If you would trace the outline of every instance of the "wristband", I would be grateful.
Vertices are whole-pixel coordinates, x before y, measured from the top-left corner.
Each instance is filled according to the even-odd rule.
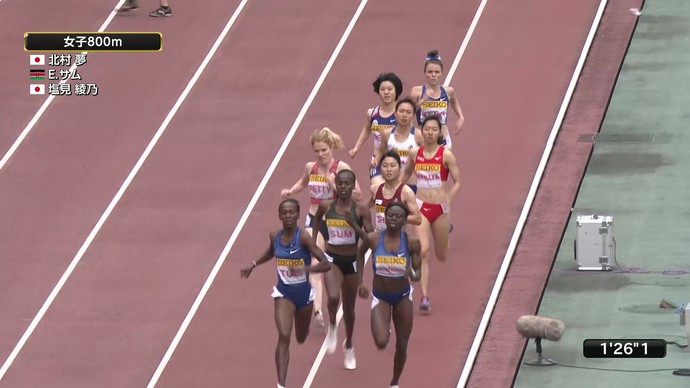
[[[257,265],[256,261],[252,261],[251,264],[252,264],[252,268],[255,268],[258,264]]]

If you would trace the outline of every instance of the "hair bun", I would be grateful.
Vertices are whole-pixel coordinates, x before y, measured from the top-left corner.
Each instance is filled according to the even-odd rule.
[[[426,61],[433,60],[441,60],[441,58],[439,53],[437,50],[433,50],[429,52],[428,52],[426,56]]]

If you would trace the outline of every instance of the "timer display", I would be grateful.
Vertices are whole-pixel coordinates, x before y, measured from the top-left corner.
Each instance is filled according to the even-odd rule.
[[[667,343],[662,339],[588,339],[583,342],[583,355],[587,358],[665,358]]]

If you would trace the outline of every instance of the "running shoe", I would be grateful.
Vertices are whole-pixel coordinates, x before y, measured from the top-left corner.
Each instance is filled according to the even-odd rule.
[[[166,17],[171,16],[171,8],[169,7],[162,7],[161,5],[161,7],[154,11],[150,13],[149,12],[149,16],[154,17]]]
[[[322,312],[320,310],[316,310],[314,314],[314,320],[317,327],[322,328],[324,327],[324,321]]]
[[[345,369],[351,370],[355,370],[356,368],[356,359],[354,349],[354,347],[350,348],[346,348],[346,342],[343,342],[343,345],[342,345],[344,353],[344,365]]]
[[[425,296],[425,297],[422,298],[420,305],[420,311],[424,313],[428,313],[430,310],[430,303],[429,298]]]
[[[136,0],[127,0],[118,10],[119,13],[125,13],[134,10],[138,9],[138,1]]]
[[[327,354],[331,354],[335,353],[337,346],[337,326],[329,324],[329,330],[326,338]]]

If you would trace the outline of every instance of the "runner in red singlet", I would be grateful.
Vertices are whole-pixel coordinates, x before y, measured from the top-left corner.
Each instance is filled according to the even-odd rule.
[[[436,116],[428,116],[422,124],[423,145],[412,151],[405,172],[402,177],[403,181],[407,179],[414,173],[417,178],[417,200],[422,216],[422,223],[417,229],[417,236],[421,242],[422,275],[421,279],[422,297],[420,308],[421,312],[428,312],[430,308],[428,293],[429,273],[429,258],[430,244],[433,237],[435,253],[438,260],[443,262],[447,259],[449,247],[450,204],[461,187],[459,168],[455,157],[449,149],[439,145],[442,141],[441,136],[441,120]],[[452,177],[454,184],[447,189],[448,175]]]

